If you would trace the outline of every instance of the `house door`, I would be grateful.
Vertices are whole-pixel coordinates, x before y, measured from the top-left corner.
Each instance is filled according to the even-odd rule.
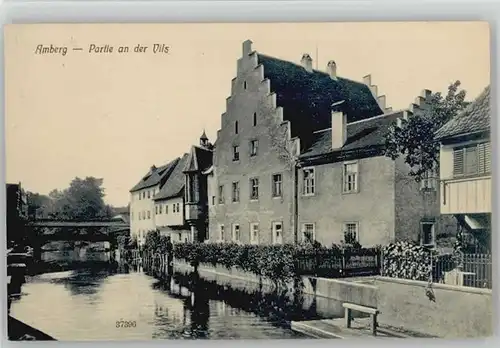
[[[273,244],[282,244],[283,240],[283,239],[282,232],[283,234],[282,227],[282,223],[280,222],[273,222],[272,225],[272,240]]]

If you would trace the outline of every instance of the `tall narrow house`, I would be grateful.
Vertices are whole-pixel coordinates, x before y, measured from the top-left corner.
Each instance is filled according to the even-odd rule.
[[[208,236],[208,204],[207,179],[213,163],[213,146],[209,141],[204,131],[198,145],[193,145],[185,164],[183,171],[185,175],[185,197],[184,218],[190,228],[190,240],[203,242]]]

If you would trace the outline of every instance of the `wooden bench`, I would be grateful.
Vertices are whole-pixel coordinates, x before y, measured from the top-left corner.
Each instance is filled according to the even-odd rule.
[[[342,303],[345,310],[345,317],[346,327],[349,328],[351,327],[352,315],[352,310],[358,311],[364,313],[370,314],[371,320],[371,330],[373,335],[376,336],[377,332],[377,316],[379,313],[378,309],[370,307],[363,306],[350,303]]]

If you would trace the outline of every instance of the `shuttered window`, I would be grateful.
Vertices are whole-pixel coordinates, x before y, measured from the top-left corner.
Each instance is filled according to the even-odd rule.
[[[453,164],[453,172],[454,176],[459,176],[490,173],[491,171],[491,142],[486,142],[484,143],[476,144],[464,147],[456,148],[454,149]]]

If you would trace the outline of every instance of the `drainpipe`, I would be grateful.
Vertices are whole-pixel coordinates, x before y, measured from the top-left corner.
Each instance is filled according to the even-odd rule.
[[[293,178],[294,176],[293,198],[293,202],[294,234],[294,241],[296,245],[298,242],[298,186],[299,188],[298,181],[298,174],[299,164],[296,160],[293,167],[294,173]]]

